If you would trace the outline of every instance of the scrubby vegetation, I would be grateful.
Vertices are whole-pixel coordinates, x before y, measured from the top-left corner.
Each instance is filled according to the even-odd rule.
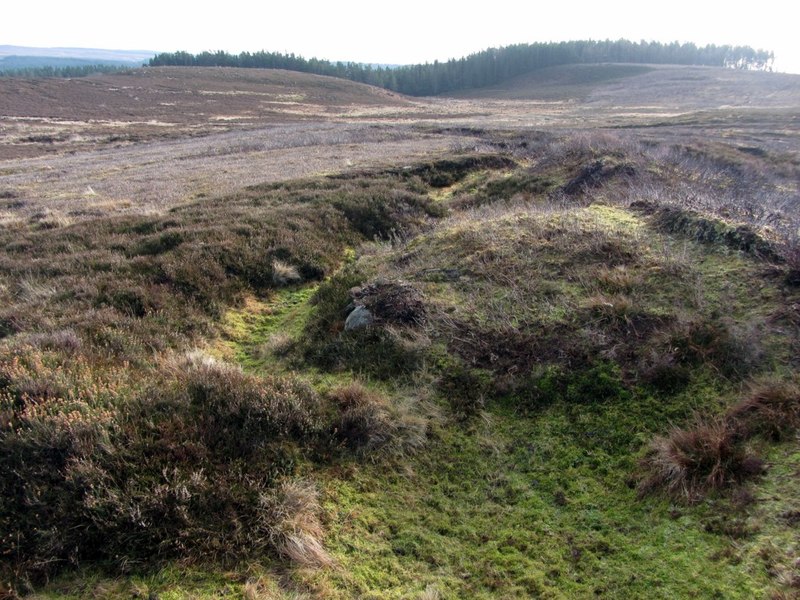
[[[314,532],[320,528],[315,516],[294,515],[275,494],[278,485],[290,486],[291,503],[313,508],[315,501],[299,501],[290,479],[298,461],[328,455],[343,439],[346,447],[361,448],[345,432],[365,420],[367,429],[380,420],[389,431],[397,428],[373,401],[341,407],[341,416],[324,411],[317,393],[297,378],[255,376],[196,353],[179,360],[172,356],[212,336],[223,313],[250,294],[262,294],[286,285],[318,280],[337,269],[347,247],[369,237],[416,230],[439,211],[420,191],[419,179],[400,180],[389,175],[359,182],[328,180],[250,189],[233,198],[174,210],[164,217],[107,219],[69,226],[42,228],[39,223],[3,229],[3,342],[0,375],[2,410],[2,533],[9,576],[21,582],[76,564],[99,560],[121,569],[171,557],[226,560],[271,551],[304,563],[327,563]],[[367,447],[385,446],[373,434]]]
[[[641,142],[632,136],[483,134],[503,155],[454,155],[435,162],[247,188],[229,197],[197,201],[157,216],[104,218],[78,223],[15,222],[0,229],[0,453],[2,576],[8,596],[38,588],[45,578],[82,569],[128,577],[106,595],[121,597],[181,589],[188,595],[266,597],[303,592],[320,597],[521,597],[543,596],[756,597],[797,591],[796,547],[778,547],[797,508],[795,435],[800,422],[797,380],[800,292],[796,284],[796,163],[722,147],[680,147]],[[214,590],[198,592],[153,571],[176,560],[199,569]],[[354,309],[370,315],[359,326],[345,325]],[[223,585],[215,577],[221,566],[237,574]]]

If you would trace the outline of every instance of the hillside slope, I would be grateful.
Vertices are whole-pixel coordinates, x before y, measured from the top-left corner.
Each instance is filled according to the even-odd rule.
[[[254,69],[161,67],[135,70],[121,74],[62,80],[53,79],[43,80],[13,79],[0,81],[0,114],[17,118],[38,117],[82,119],[121,118],[125,120],[153,120],[169,123],[201,122],[214,117],[250,118],[279,109],[288,104],[299,106],[310,105],[320,108],[357,104],[400,105],[406,103],[400,96],[369,86],[329,77],[287,71]]]
[[[335,78],[287,71],[254,69],[161,67],[131,70],[122,73],[74,78],[0,78],[0,160],[78,151],[136,142],[193,138],[211,133],[314,120],[329,120],[348,112],[391,111],[412,106],[406,98],[378,88]]]
[[[570,65],[540,69],[512,79],[498,85],[452,95],[459,98],[523,100],[539,100],[585,102],[590,106],[672,106],[684,110],[736,106],[782,108],[795,108],[800,89],[800,76],[796,75],[746,71],[709,67],[613,64],[597,65]]]

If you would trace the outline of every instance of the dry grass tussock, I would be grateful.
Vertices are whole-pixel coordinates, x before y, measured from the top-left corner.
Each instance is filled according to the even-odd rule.
[[[662,490],[671,495],[691,501],[699,499],[709,492],[733,485],[746,477],[760,472],[762,468],[760,461],[748,455],[738,438],[735,429],[724,419],[704,421],[685,429],[676,427],[666,436],[658,437],[651,443],[650,454],[646,460],[652,474],[640,489],[644,493],[654,490]]]
[[[14,212],[4,210],[0,210],[0,227],[9,229],[20,228],[26,222],[22,215]]]
[[[294,336],[285,332],[275,332],[270,334],[267,340],[258,350],[258,357],[264,360],[270,356],[286,356],[295,344]]]
[[[278,259],[272,261],[273,281],[276,285],[287,285],[297,283],[302,281],[302,277],[296,267]]]
[[[323,529],[319,518],[320,508],[318,498],[318,491],[310,481],[288,481],[283,483],[272,493],[261,496],[259,503],[266,508],[273,519],[269,534],[272,544],[281,555],[298,565],[314,567],[327,567],[332,565],[333,561],[322,545]]]
[[[424,591],[417,596],[415,600],[440,600],[441,594],[436,586],[429,584]]]
[[[660,492],[689,501],[698,501],[710,492],[735,485],[763,471],[764,463],[751,452],[749,442],[755,438],[774,440],[785,439],[800,427],[800,388],[796,382],[767,379],[752,384],[747,394],[721,416],[711,419],[698,417],[695,424],[684,428],[673,428],[669,434],[654,439],[642,464],[647,474],[638,488],[641,494]]]
[[[337,408],[338,416],[333,425],[332,437],[342,446],[364,457],[374,460],[387,456],[401,456],[418,450],[426,443],[428,423],[424,409],[409,399],[404,402],[398,398],[390,404],[386,398],[357,382],[346,386],[333,389],[328,395],[329,401]]]
[[[766,379],[752,383],[746,397],[729,409],[726,414],[728,420],[746,437],[760,436],[774,440],[786,440],[800,427],[800,385],[795,382],[789,382],[772,379]]]
[[[302,592],[282,590],[278,584],[271,580],[265,580],[265,578],[261,578],[257,580],[247,581],[243,588],[243,594],[244,600],[311,600],[311,596]]]

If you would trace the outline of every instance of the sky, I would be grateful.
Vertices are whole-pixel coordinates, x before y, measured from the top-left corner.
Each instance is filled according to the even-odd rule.
[[[254,2],[239,0],[206,3],[163,0],[140,0],[130,3],[116,3],[105,0],[6,0],[0,22],[0,45],[11,45],[199,52],[205,50],[291,52],[309,58],[388,64],[405,64],[457,58],[491,47],[520,43],[589,39],[620,39],[747,45],[776,52],[775,70],[800,73],[800,3],[793,0],[755,2],[690,0],[672,0],[660,3],[628,0],[583,1],[565,0],[492,0],[481,2],[418,0],[380,2],[375,0]]]

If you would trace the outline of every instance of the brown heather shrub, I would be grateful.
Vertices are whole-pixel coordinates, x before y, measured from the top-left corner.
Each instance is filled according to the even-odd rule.
[[[320,428],[319,417],[320,405],[318,396],[309,385],[297,379],[274,377],[259,377],[247,374],[237,367],[194,352],[187,355],[185,372],[175,374],[173,393],[184,403],[198,427],[198,432],[207,446],[224,457],[244,458],[268,445],[273,437],[284,437],[301,441],[311,439]]]
[[[4,314],[0,316],[0,339],[8,337],[20,331],[20,320],[18,316],[13,314]]]
[[[261,499],[273,495],[275,484],[293,473],[297,458],[313,450],[323,431],[318,397],[308,385],[291,378],[258,378],[194,352],[169,364],[159,373],[151,374],[152,383],[142,390],[120,388],[115,397],[97,386],[100,374],[79,366],[65,373],[71,378],[67,397],[53,396],[45,402],[20,392],[19,383],[35,372],[47,373],[49,359],[30,352],[3,362],[3,390],[0,395],[0,486],[5,491],[0,502],[0,539],[11,540],[7,557],[20,578],[46,575],[68,565],[96,559],[121,568],[171,558],[224,561],[259,553],[273,553],[310,563],[324,564],[313,501],[283,490],[280,502],[264,503]],[[306,511],[303,515],[291,515],[294,508]],[[81,384],[88,390],[75,396]]]
[[[385,405],[385,400],[359,383],[354,383],[347,386],[335,389],[329,393],[329,398],[338,409],[340,414],[334,425],[333,435],[342,445],[350,450],[365,454],[371,454],[387,445],[390,441],[395,432],[392,422]]]
[[[130,374],[124,365],[105,365],[96,363],[91,357],[74,352],[70,346],[67,352],[40,347],[35,334],[31,339],[23,340],[16,344],[0,347],[0,390],[14,400],[16,409],[23,410],[29,406],[45,407],[51,405],[44,401],[72,401],[104,406],[116,402],[129,390]],[[71,335],[67,334],[67,339],[71,341]]]
[[[684,365],[678,364],[670,351],[664,353],[654,352],[640,360],[639,370],[642,382],[655,390],[669,394],[677,393],[688,385],[691,379],[691,369]]]
[[[105,353],[109,359],[147,363],[155,352],[186,347],[212,332],[218,318],[226,308],[246,295],[294,282],[324,279],[341,265],[344,249],[376,235],[382,237],[425,226],[444,210],[421,192],[418,179],[409,180],[399,172],[341,178],[327,178],[251,188],[223,199],[205,200],[177,208],[162,216],[118,216],[81,220],[70,226],[47,229],[29,227],[14,231],[0,227],[0,305],[0,339],[23,333],[73,330],[92,352]]]
[[[32,345],[46,350],[59,351],[69,354],[74,354],[81,348],[82,344],[81,339],[73,329],[64,329],[50,332],[30,334],[26,341]]]
[[[666,436],[660,436],[654,439],[643,462],[650,474],[639,486],[640,495],[660,490],[672,496],[689,501],[697,501],[710,491],[720,489],[742,480],[746,477],[761,472],[764,466],[760,460],[748,454],[734,427],[726,420],[720,418],[699,423],[687,429],[675,428]]]
[[[689,366],[709,364],[726,377],[742,377],[751,371],[758,362],[761,352],[760,344],[756,332],[736,327],[718,318],[694,318],[677,320],[668,331],[668,344],[675,359],[678,364]]]
[[[416,178],[409,178],[402,172],[367,173],[359,172],[333,176],[320,180],[309,180],[277,185],[257,186],[251,189],[258,194],[263,193],[267,199],[278,195],[284,203],[288,193],[290,199],[314,206],[315,210],[325,209],[337,213],[336,217],[344,216],[349,227],[367,239],[378,238],[385,239],[398,232],[409,232],[425,226],[429,219],[444,216],[446,208],[427,197],[427,188]]]
[[[491,378],[488,372],[471,368],[462,361],[452,360],[443,365],[442,373],[437,382],[437,391],[447,402],[455,418],[460,421],[467,421],[481,414],[486,405],[486,400],[489,395]]]
[[[784,251],[784,255],[787,266],[787,270],[785,280],[789,286],[796,287],[800,287],[800,239],[795,238],[786,244]]]

